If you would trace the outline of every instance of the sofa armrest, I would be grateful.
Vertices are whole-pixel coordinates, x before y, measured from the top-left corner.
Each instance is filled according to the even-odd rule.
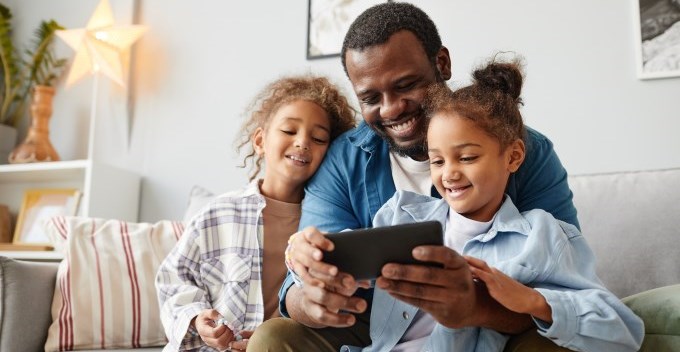
[[[43,351],[49,327],[51,323],[51,309],[58,263],[40,263],[20,261],[0,256],[0,351]]]

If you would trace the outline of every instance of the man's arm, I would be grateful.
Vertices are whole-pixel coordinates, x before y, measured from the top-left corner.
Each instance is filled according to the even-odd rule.
[[[533,129],[527,127],[527,154],[525,160],[516,173],[511,175],[506,191],[518,209],[522,212],[534,209],[542,209],[550,213],[556,218],[579,227],[576,208],[573,203],[573,195],[568,184],[567,172],[561,163],[549,139]]]

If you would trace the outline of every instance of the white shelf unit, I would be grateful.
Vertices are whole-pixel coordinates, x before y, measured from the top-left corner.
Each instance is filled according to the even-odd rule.
[[[141,180],[140,176],[130,171],[90,160],[74,160],[24,164],[0,165],[0,204],[7,204],[12,214],[18,214],[23,198],[24,192],[29,189],[52,188],[75,188],[80,190],[82,194],[77,216],[117,219],[136,222],[138,218],[139,197]],[[42,254],[27,252],[16,252],[0,251],[0,255],[22,259],[39,258]]]

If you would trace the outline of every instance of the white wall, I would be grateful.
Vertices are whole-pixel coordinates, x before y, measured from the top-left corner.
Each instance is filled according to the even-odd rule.
[[[307,1],[188,1],[138,0],[139,20],[150,28],[136,46],[136,63],[132,90],[134,98],[131,140],[127,143],[125,92],[102,79],[98,96],[96,157],[143,174],[140,221],[181,218],[191,186],[197,184],[217,192],[234,188],[246,183],[245,171],[235,167],[239,162],[232,147],[248,100],[267,82],[283,74],[313,72],[327,74],[351,93],[338,58],[306,61]],[[569,173],[586,173],[676,167],[680,166],[680,98],[680,78],[642,81],[635,77],[633,7],[634,0],[565,1],[495,0],[471,1],[460,0],[442,1],[429,0],[416,2],[434,19],[453,57],[454,83],[466,83],[472,68],[497,50],[513,50],[524,55],[527,65],[524,116],[529,125],[549,136]],[[92,80],[86,79],[71,88],[59,87],[52,127],[52,140],[64,159],[85,158]],[[6,2],[17,18],[17,36],[26,36],[40,19],[52,17],[70,28],[84,27],[97,1],[61,0],[57,3],[37,0],[15,0]],[[130,0],[110,0],[120,22],[129,21],[135,4]]]

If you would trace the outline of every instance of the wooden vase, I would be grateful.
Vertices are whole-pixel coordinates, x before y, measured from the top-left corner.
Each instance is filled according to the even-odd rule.
[[[52,103],[55,90],[53,87],[40,85],[33,88],[32,101],[30,108],[32,120],[26,139],[13,150],[9,157],[9,163],[26,163],[52,161],[56,161],[60,160],[59,156],[49,140],[49,122],[52,112]]]

